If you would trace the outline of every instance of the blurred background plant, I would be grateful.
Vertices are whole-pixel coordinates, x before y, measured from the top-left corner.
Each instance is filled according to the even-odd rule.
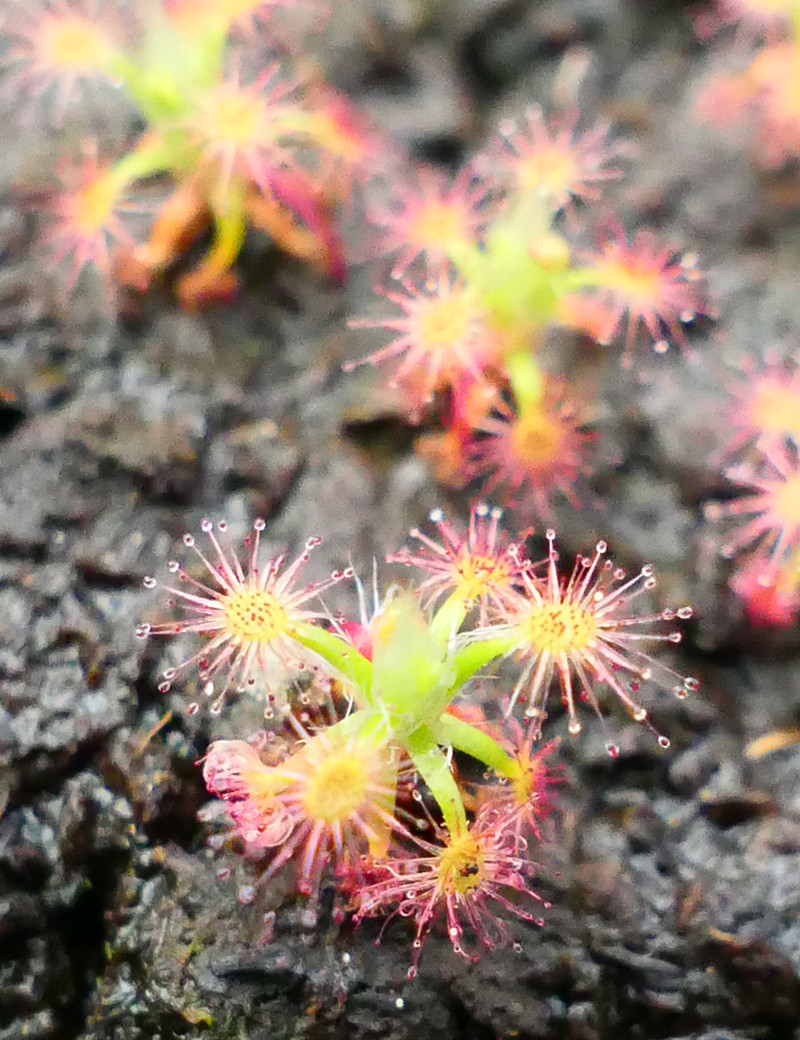
[[[232,295],[236,289],[235,263],[248,228],[260,229],[278,246],[333,278],[343,278],[344,258],[336,227],[336,209],[349,192],[358,167],[367,160],[368,139],[344,98],[325,84],[312,62],[301,57],[268,28],[274,4],[256,0],[167,0],[125,7],[110,0],[44,0],[11,8],[4,28],[9,38],[7,89],[37,104],[38,115],[77,141],[77,155],[63,160],[54,172],[55,182],[45,194],[45,234],[52,258],[65,266],[67,287],[90,267],[110,296],[118,283],[141,292],[171,268],[202,235],[211,230],[211,244],[199,264],[177,276],[175,287],[180,303],[189,310]],[[139,132],[121,146],[119,157],[106,156],[89,129],[72,123],[101,92],[123,94],[138,114]],[[150,216],[146,241],[140,241],[130,225],[134,214]],[[142,189],[156,183],[168,192],[160,199]]]

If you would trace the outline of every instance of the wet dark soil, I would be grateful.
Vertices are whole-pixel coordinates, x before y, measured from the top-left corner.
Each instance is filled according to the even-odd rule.
[[[410,449],[415,433],[368,367],[343,375],[342,361],[366,352],[346,318],[371,312],[375,267],[357,266],[339,287],[254,239],[241,262],[244,289],[235,305],[189,316],[161,289],[115,319],[89,290],[65,301],[33,257],[31,220],[11,188],[41,160],[36,130],[21,131],[7,159],[0,234],[0,1040],[151,1040],[175,1037],[336,1040],[465,1038],[781,1040],[800,1037],[800,744],[755,755],[752,740],[800,725],[797,629],[754,633],[728,592],[716,534],[703,519],[701,504],[724,487],[715,458],[725,441],[723,384],[742,357],[798,350],[798,211],[756,170],[741,145],[691,121],[692,97],[712,58],[695,42],[686,6],[625,0],[406,0],[353,0],[317,46],[329,76],[415,156],[451,165],[482,144],[499,118],[560,95],[573,67],[587,68],[577,96],[584,111],[615,123],[636,145],[636,155],[610,199],[624,226],[650,225],[703,259],[721,320],[690,332],[693,353],[641,354],[628,372],[611,349],[590,354],[601,442],[611,446],[583,510],[557,506],[562,549],[575,553],[604,535],[625,564],[656,563],[665,602],[693,602],[697,617],[673,663],[704,682],[693,701],[653,703],[657,724],[673,741],[669,751],[617,713],[612,723],[622,754],[612,761],[595,728],[564,746],[565,771],[551,841],[541,849],[539,891],[554,904],[542,929],[512,924],[523,952],[497,951],[472,965],[454,956],[444,935],[430,936],[416,981],[408,982],[410,930],[395,920],[375,946],[379,925],[338,926],[325,911],[314,925],[299,902],[283,904],[271,945],[259,944],[262,915],[279,901],[280,891],[261,892],[252,907],[235,899],[246,865],[209,849],[198,812],[207,800],[196,763],[213,736],[245,736],[258,726],[258,706],[240,702],[218,717],[186,715],[187,692],[157,693],[156,676],[173,650],[134,639],[135,624],[153,605],[141,579],[172,556],[177,539],[205,516],[226,518],[235,536],[264,515],[271,543],[296,549],[310,534],[325,536],[313,564],[318,577],[350,560],[366,572],[436,505],[464,516],[469,498],[442,492]],[[509,515],[515,531],[537,518]]]

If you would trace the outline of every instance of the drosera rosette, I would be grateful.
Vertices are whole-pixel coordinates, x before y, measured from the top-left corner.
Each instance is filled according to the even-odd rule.
[[[551,760],[561,744],[558,737],[542,744],[534,726],[523,726],[511,718],[506,727],[509,733],[503,740],[515,764],[501,782],[483,784],[478,788],[477,818],[492,819],[500,830],[505,830],[512,836],[516,850],[526,850],[532,838],[543,840],[543,825],[554,809],[554,791],[565,779],[558,763],[554,765]]]
[[[61,127],[69,110],[92,100],[114,74],[115,64],[125,49],[138,39],[138,12],[125,9],[116,0],[29,0],[6,5],[3,33],[10,42],[1,62],[6,71],[3,89],[28,106],[32,103],[47,112],[56,127]]]
[[[556,500],[565,499],[575,508],[579,507],[582,487],[593,471],[591,449],[597,435],[589,428],[593,417],[587,404],[576,400],[564,380],[541,373],[541,383],[527,399],[512,404],[501,396],[484,418],[476,422],[468,448],[468,471],[474,478],[483,479],[483,493],[490,496],[499,490],[505,502],[541,518],[550,518]]]
[[[274,677],[276,664],[291,674],[314,665],[314,657],[297,639],[328,613],[319,598],[323,592],[354,573],[348,568],[319,581],[301,585],[299,580],[314,548],[321,542],[317,537],[308,539],[302,551],[286,566],[286,553],[268,557],[262,554],[261,537],[266,525],[258,518],[243,543],[247,554],[244,564],[227,541],[227,523],[203,519],[201,529],[212,547],[208,556],[191,533],[184,536],[183,543],[202,565],[207,581],[196,578],[177,560],[167,563],[170,579],[163,585],[154,577],[144,578],[145,588],[162,587],[168,596],[166,604],[182,613],[178,620],[141,624],[136,631],[141,638],[197,634],[207,639],[203,646],[176,666],[165,670],[158,687],[163,693],[197,665],[201,686],[214,714],[219,714],[229,694],[236,689],[251,689],[266,697],[269,712],[277,699],[279,708],[285,704],[283,672],[276,687]],[[192,704],[189,711],[196,712],[200,705]]]
[[[695,103],[695,114],[700,121],[716,126],[744,126],[753,138],[752,158],[760,168],[776,170],[796,160],[800,149],[800,104],[798,100],[798,63],[800,59],[800,6],[793,0],[727,0],[712,5],[701,12],[698,21],[699,36],[710,39],[718,29],[735,24],[736,32],[722,52],[727,64],[720,72],[713,72],[702,86]]]
[[[800,365],[790,357],[780,357],[776,350],[765,351],[763,359],[746,357],[725,380],[722,387],[731,401],[726,408],[726,440],[715,458],[732,463],[742,457],[751,455],[753,451],[766,453],[793,445],[800,446]]]
[[[708,503],[705,508],[706,519],[728,532],[722,536],[722,556],[739,561],[731,580],[731,588],[744,601],[746,612],[782,628],[796,619],[800,590],[800,444],[788,440],[781,444],[762,447],[757,458],[726,470],[725,476],[735,484],[747,489],[746,493],[725,502],[717,501]]]
[[[444,595],[479,607],[478,624],[486,624],[492,609],[497,610],[506,603],[511,593],[519,589],[521,582],[520,572],[531,565],[525,554],[525,540],[529,532],[523,532],[513,542],[500,526],[503,510],[480,501],[471,510],[467,529],[463,531],[438,508],[430,512],[429,519],[439,534],[439,542],[419,528],[412,528],[409,536],[420,544],[414,548],[405,547],[387,557],[387,562],[403,564],[420,570],[425,577],[414,590],[428,609]]]
[[[374,914],[415,918],[413,975],[422,944],[434,921],[443,915],[455,951],[470,956],[513,940],[505,914],[539,924],[534,904],[545,905],[530,883],[537,870],[529,845],[537,839],[553,784],[547,776],[554,744],[539,748],[546,696],[556,672],[569,713],[569,731],[576,736],[573,672],[584,682],[606,683],[639,723],[648,719],[635,697],[636,683],[669,679],[681,695],[697,687],[637,649],[638,640],[678,642],[677,632],[659,630],[659,623],[689,616],[687,609],[640,615],[630,604],[653,583],[649,567],[631,579],[601,563],[605,547],[578,563],[569,580],[559,575],[552,546],[544,572],[528,559],[522,539],[508,542],[495,513],[476,506],[465,534],[437,519],[442,545],[425,536],[418,554],[398,559],[422,570],[422,593],[392,586],[352,620],[313,605],[320,586],[296,587],[308,551],[283,570],[283,556],[260,561],[258,521],[243,564],[233,556],[207,521],[204,528],[214,551],[207,555],[188,541],[215,584],[206,586],[175,564],[181,585],[169,585],[169,593],[188,613],[188,621],[141,628],[141,634],[171,635],[186,630],[208,634],[209,646],[185,661],[224,680],[213,707],[221,709],[227,689],[244,681],[281,706],[280,721],[295,737],[255,747],[240,740],[215,741],[203,761],[209,791],[221,799],[246,850],[268,859],[261,881],[267,882],[285,868],[295,872],[297,890],[313,910],[326,877],[336,885],[359,920]],[[507,699],[509,712],[525,687],[534,718],[523,736],[517,723],[490,724],[464,697],[469,680],[502,657],[521,665],[521,678]],[[345,708],[327,718],[295,712],[266,687],[261,661],[275,661],[291,685],[294,657],[312,657],[312,675],[320,689],[335,690]],[[456,767],[457,754],[471,758],[502,787],[497,795],[475,790]],[[399,795],[410,788],[429,833],[424,837]],[[342,579],[338,572],[322,583],[326,589]],[[168,688],[177,673],[167,673],[162,686]],[[589,688],[586,697],[597,708],[597,695]]]
[[[46,218],[46,230],[42,238],[42,249],[50,262],[65,269],[64,284],[67,291],[71,290],[83,272],[92,271],[98,275],[102,286],[108,287],[111,283],[115,251],[120,246],[132,249],[136,244],[126,222],[127,215],[138,208],[124,193],[124,178],[120,181],[112,171],[110,162],[101,161],[94,144],[88,140],[83,146],[80,160],[60,163],[58,171],[59,191],[48,194],[43,205],[37,200]]]
[[[444,430],[427,434],[418,449],[448,486],[463,486],[479,474],[489,475],[487,495],[508,484],[507,504],[520,504],[523,486],[533,512],[549,511],[554,497],[564,494],[575,503],[575,482],[592,470],[585,451],[591,438],[582,407],[564,390],[560,404],[554,400],[560,376],[545,372],[539,357],[554,328],[577,330],[603,345],[624,337],[623,366],[631,366],[635,349],[646,339],[662,354],[672,343],[689,352],[685,327],[711,311],[698,261],[646,229],[629,236],[617,228],[600,232],[595,250],[574,249],[564,217],[597,200],[606,184],[622,175],[617,162],[626,149],[612,140],[605,126],[579,130],[575,112],[550,119],[534,108],[516,121],[504,123],[500,138],[470,160],[452,183],[470,187],[451,197],[440,194],[438,205],[445,205],[449,231],[434,235],[434,220],[416,219],[416,208],[407,207],[415,219],[405,226],[400,218],[391,224],[399,269],[413,263],[416,290],[400,300],[382,284],[376,289],[405,309],[402,318],[353,322],[355,326],[384,327],[399,332],[398,339],[364,359],[376,363],[397,357],[398,366],[388,383],[404,392],[415,420],[438,422]],[[453,302],[454,286],[465,302],[453,319],[444,305]],[[441,270],[449,271],[443,292]],[[464,211],[472,204],[472,220]]]
[[[626,157],[630,150],[626,142],[612,139],[610,128],[601,123],[579,130],[579,113],[577,109],[547,117],[540,106],[533,106],[516,119],[506,119],[499,126],[498,136],[474,162],[500,193],[524,199],[532,194],[544,197],[554,212],[573,209],[576,204],[599,200],[605,184],[622,178],[623,172],[617,161]]]
[[[296,873],[295,887],[301,895],[318,902],[323,876],[330,866],[335,878],[363,878],[363,864],[372,857],[385,854],[392,830],[405,828],[394,812],[400,771],[407,770],[399,750],[389,745],[387,728],[376,717],[371,725],[348,725],[347,718],[327,727],[308,726],[296,713],[289,713],[286,722],[294,728],[298,738],[293,749],[266,762],[250,742],[221,740],[211,743],[202,765],[208,791],[224,801],[233,822],[233,832],[252,850],[270,853],[269,862],[257,880],[262,886],[291,863]]]
[[[47,18],[57,24],[77,54],[79,29],[87,34],[81,54],[95,76],[126,97],[136,109],[146,130],[105,173],[109,214],[115,201],[137,193],[147,181],[159,178],[173,189],[160,207],[147,241],[136,245],[123,241],[117,243],[112,271],[101,273],[139,292],[167,273],[188,247],[210,229],[213,237],[207,254],[194,269],[180,275],[176,284],[178,298],[189,310],[231,295],[237,287],[234,265],[249,227],[265,231],[276,245],[333,278],[343,278],[344,260],[336,226],[336,208],[346,188],[350,164],[365,161],[355,137],[355,123],[348,128],[337,115],[332,92],[297,71],[296,63],[273,61],[260,71],[245,72],[248,35],[232,38],[234,26],[269,9],[271,4],[206,0],[176,4],[161,0],[143,6],[136,35],[111,43],[100,56],[99,25],[93,25],[86,5],[46,4]],[[78,60],[63,42],[51,48],[54,63],[61,59],[65,68],[53,70],[53,85],[73,83]],[[73,252],[74,271],[93,263],[96,256],[77,247]],[[18,77],[26,74],[25,54],[17,47]]]
[[[585,254],[584,259],[593,274],[587,289],[599,311],[587,310],[591,321],[583,330],[598,336],[601,345],[607,345],[625,330],[623,366],[631,366],[635,346],[643,329],[657,353],[665,353],[673,343],[688,350],[684,327],[709,311],[697,255],[683,252],[644,228],[629,236],[618,228],[602,236],[596,249]],[[586,304],[568,297],[562,304],[565,323],[579,329]],[[599,314],[604,314],[604,321],[598,322]]]
[[[602,719],[600,689],[608,689],[622,704],[632,719],[656,732],[660,746],[669,747],[669,739],[654,729],[648,708],[641,703],[640,692],[648,682],[671,690],[680,700],[699,689],[698,679],[680,674],[639,647],[643,645],[678,644],[682,638],[680,630],[660,627],[691,618],[691,607],[667,608],[655,613],[640,612],[634,602],[657,585],[654,570],[648,563],[632,576],[606,557],[607,543],[599,541],[592,555],[578,555],[569,575],[561,569],[552,528],[545,533],[549,545],[545,572],[540,578],[527,571],[522,574],[524,589],[503,612],[500,623],[475,637],[507,638],[506,652],[523,666],[506,710],[509,714],[520,699],[525,702],[525,713],[538,739],[548,715],[547,704],[553,686],[557,684],[570,735],[578,735],[584,727],[578,713],[578,704],[585,701]],[[618,744],[608,740],[607,749],[613,757],[619,753]]]
[[[348,372],[363,364],[377,365],[387,361],[397,361],[394,370],[387,380],[389,388],[403,388],[412,416],[433,402],[435,395],[469,382],[485,388],[488,398],[492,386],[491,369],[499,362],[499,345],[479,296],[461,280],[449,264],[445,264],[421,285],[404,278],[397,283],[401,291],[378,290],[402,312],[394,317],[352,320],[350,328],[383,328],[395,333],[396,339],[361,359],[345,363],[344,370]]]
[[[540,913],[551,906],[532,887],[532,880],[538,872],[537,864],[517,849],[510,834],[493,819],[484,815],[456,832],[437,827],[434,842],[417,835],[386,858],[372,863],[370,881],[358,891],[355,918],[357,923],[368,917],[385,916],[387,925],[395,916],[411,919],[415,927],[412,961],[407,973],[410,979],[415,979],[423,946],[434,923],[443,915],[448,937],[456,954],[476,962],[484,952],[506,947],[521,951],[522,945],[515,940],[507,918],[513,917],[527,924],[542,927],[545,923]]]
[[[478,241],[487,222],[487,188],[470,165],[463,167],[453,178],[433,167],[419,164],[410,168],[404,177],[389,185],[389,197],[386,201],[368,200],[367,217],[380,233],[376,253],[396,255],[390,277],[400,279],[414,271],[430,272],[439,268],[446,262],[454,246]]]

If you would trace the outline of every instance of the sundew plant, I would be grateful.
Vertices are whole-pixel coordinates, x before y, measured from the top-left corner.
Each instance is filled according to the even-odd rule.
[[[411,919],[411,977],[431,928],[442,922],[456,953],[472,959],[497,946],[514,946],[525,925],[542,925],[547,911],[537,850],[557,799],[559,734],[577,740],[588,720],[601,728],[610,757],[620,754],[615,719],[628,717],[666,749],[670,738],[658,728],[658,689],[680,699],[698,690],[698,680],[673,669],[689,606],[664,607],[650,563],[626,573],[602,539],[572,560],[562,560],[555,528],[556,507],[578,509],[595,494],[596,403],[625,411],[649,379],[635,367],[644,353],[691,363],[692,326],[715,313],[699,257],[624,211],[611,197],[633,153],[613,130],[567,104],[559,112],[528,104],[487,132],[485,143],[449,173],[416,162],[369,128],[351,102],[328,86],[296,40],[283,40],[271,21],[277,7],[302,7],[305,0],[18,0],[2,12],[4,89],[34,107],[68,152],[47,177],[41,223],[51,259],[74,283],[141,292],[167,279],[186,310],[235,300],[244,236],[254,229],[334,283],[348,275],[338,218],[345,202],[359,221],[364,255],[380,270],[372,306],[349,321],[352,336],[334,362],[354,383],[361,365],[378,366],[408,423],[421,428],[415,445],[438,484],[477,493],[463,523],[438,510],[375,570],[390,577],[368,585],[360,560],[309,584],[304,572],[320,539],[310,536],[296,555],[268,555],[265,521],[256,519],[243,547],[234,544],[224,522],[202,521],[199,535],[185,535],[182,556],[144,584],[164,597],[157,617],[139,626],[139,637],[171,642],[159,690],[192,689],[188,711],[218,714],[243,693],[262,702],[266,728],[211,742],[200,764],[207,789],[230,820],[231,844],[260,864],[259,882],[241,891],[243,903],[274,878],[288,876],[313,917],[331,885],[341,918]],[[798,365],[768,359],[726,383],[724,476],[743,493],[703,507],[717,550],[733,564],[728,580],[751,622],[788,628],[800,614],[800,375]],[[707,17],[714,34],[728,34],[738,67],[717,83],[712,101],[750,123],[770,169],[795,161],[800,147],[799,0],[718,0]],[[121,95],[137,120],[112,152],[81,116],[109,95]],[[544,551],[537,557],[529,531],[512,536],[492,498],[534,525]],[[600,365],[609,356],[625,393],[602,395]],[[359,611],[342,610],[347,585],[356,588]],[[571,347],[590,376],[578,383]],[[476,679],[492,677],[475,697]]]
[[[734,561],[729,586],[742,601],[748,619],[756,625],[789,628],[800,615],[800,386],[796,353],[783,359],[768,345],[759,364],[749,359],[727,390],[731,399],[726,418],[730,434],[724,453],[724,475],[742,494],[725,503],[711,502],[705,511],[719,533],[723,556]],[[695,104],[697,118],[739,137],[739,148],[758,169],[795,176],[800,150],[800,4],[795,0],[717,0],[696,12],[698,35],[715,42],[713,71],[705,78]]]
[[[175,292],[188,310],[233,297],[237,282],[234,265],[249,227],[264,232],[281,248],[337,279],[343,277],[344,261],[335,223],[335,211],[363,154],[364,143],[345,99],[325,85],[309,61],[302,66],[265,27],[276,4],[257,0],[162,0],[128,5],[84,0],[36,0],[12,6],[3,29],[11,41],[6,57],[9,87],[28,100],[39,99],[39,120],[49,119],[67,139],[76,137],[72,112],[90,91],[121,92],[138,114],[143,130],[119,156],[102,156],[98,138],[85,132],[77,155],[63,157],[46,211],[46,236],[52,260],[63,262],[71,285],[85,269],[100,275],[108,292],[121,283],[142,292],[210,229],[211,243],[201,262],[178,278]],[[148,238],[142,243],[132,231],[132,220],[152,210]],[[154,204],[142,190],[156,179],[167,189],[166,199]]]
[[[162,692],[195,668],[211,712],[220,713],[230,693],[247,689],[262,699],[273,728],[249,739],[215,740],[202,761],[206,786],[227,808],[235,834],[248,852],[264,857],[262,884],[284,868],[293,872],[298,893],[315,905],[326,877],[339,889],[339,914],[411,918],[415,927],[410,977],[415,975],[422,945],[433,923],[442,917],[455,952],[474,959],[484,950],[515,943],[508,916],[539,925],[547,905],[536,890],[535,845],[552,798],[554,742],[540,743],[554,703],[560,703],[571,736],[580,734],[586,710],[599,716],[614,701],[633,719],[652,730],[647,687],[663,687],[681,699],[699,686],[650,653],[661,645],[680,643],[679,621],[692,615],[688,607],[650,612],[646,602],[656,580],[650,565],[630,575],[611,563],[604,541],[565,569],[559,560],[553,531],[547,530],[548,553],[542,562],[529,559],[524,540],[512,540],[502,531],[500,511],[478,504],[465,530],[436,511],[430,532],[412,531],[413,544],[391,557],[418,575],[408,588],[393,584],[355,618],[331,613],[319,597],[337,584],[355,579],[351,568],[305,585],[301,574],[317,541],[312,538],[296,558],[266,557],[260,542],[265,523],[256,520],[242,559],[229,543],[225,523],[203,522],[204,545],[188,534],[183,541],[199,568],[171,561],[163,587],[175,619],[139,627],[141,638],[195,633],[201,648],[161,676]],[[470,680],[504,658],[513,663],[517,681],[496,691],[494,711],[470,703]],[[454,765],[457,752],[481,764],[485,781],[465,782]],[[608,752],[616,757],[619,747],[609,739]]]

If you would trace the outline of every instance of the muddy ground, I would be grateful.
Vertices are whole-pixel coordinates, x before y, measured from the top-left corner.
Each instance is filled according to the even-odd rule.
[[[429,938],[417,980],[409,983],[410,929],[396,920],[376,948],[377,924],[338,927],[326,915],[312,928],[300,904],[284,903],[271,945],[259,945],[261,915],[281,897],[276,885],[245,907],[236,900],[247,866],[206,846],[210,826],[196,817],[207,800],[196,763],[213,736],[245,735],[259,726],[259,707],[244,700],[218,717],[186,715],[187,690],[158,694],[157,675],[176,650],[134,639],[134,626],[153,606],[141,577],[163,568],[180,536],[206,516],[226,519],[237,536],[262,514],[272,545],[296,548],[311,534],[325,537],[312,566],[317,577],[350,560],[366,572],[437,504],[464,517],[470,496],[444,493],[411,450],[415,433],[369,367],[345,376],[341,362],[366,352],[364,333],[347,329],[347,317],[374,312],[375,267],[354,265],[345,285],[332,285],[254,236],[242,260],[243,289],[237,303],[198,315],[183,314],[164,288],[113,319],[89,291],[65,300],[34,258],[35,221],[15,192],[47,151],[38,128],[18,129],[8,99],[1,118],[9,129],[0,230],[0,872],[0,1040],[151,1040],[175,1037],[336,1040],[511,1037],[586,1040],[800,1038],[800,751],[796,744],[753,758],[747,746],[763,734],[800,725],[798,631],[753,632],[726,587],[717,534],[703,518],[702,503],[726,490],[716,459],[725,439],[725,379],[739,361],[772,347],[796,356],[800,341],[797,278],[800,243],[794,174],[759,175],[740,141],[697,125],[690,116],[693,97],[713,58],[697,43],[684,5],[624,0],[540,3],[504,0],[353,1],[316,47],[329,76],[416,156],[453,165],[483,143],[498,119],[562,92],[571,67],[586,67],[578,96],[584,111],[612,122],[638,149],[611,196],[625,226],[650,225],[701,257],[720,318],[689,331],[693,353],[641,354],[625,373],[617,351],[560,344],[596,397],[600,443],[608,447],[582,510],[556,507],[562,550],[576,553],[604,535],[625,565],[657,564],[664,603],[693,602],[697,615],[673,663],[703,681],[702,693],[686,703],[654,700],[654,717],[673,742],[668,751],[617,712],[611,724],[623,751],[612,761],[597,726],[567,745],[552,841],[541,850],[539,890],[554,904],[542,929],[513,924],[523,952],[497,951],[473,966],[454,956],[444,935]],[[509,514],[512,530],[537,519]]]

